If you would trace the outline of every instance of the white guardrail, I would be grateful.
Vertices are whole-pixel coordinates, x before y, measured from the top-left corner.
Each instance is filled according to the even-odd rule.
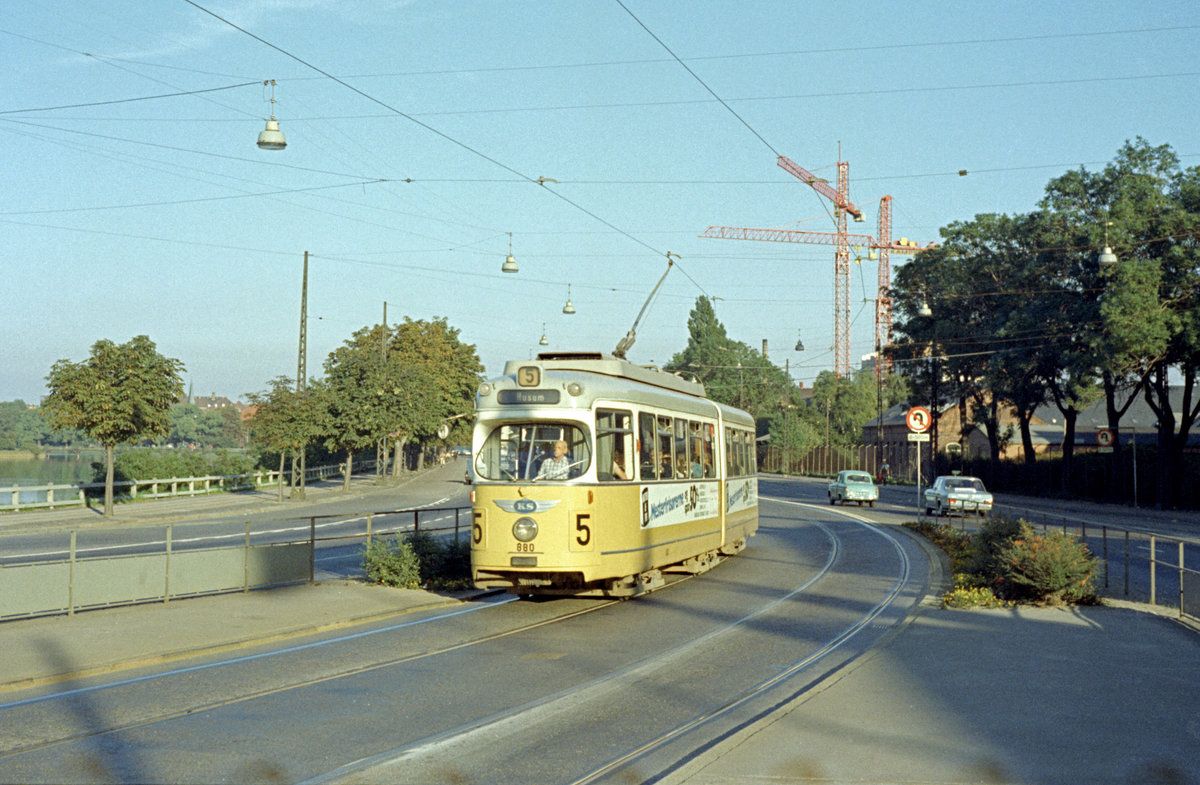
[[[198,477],[118,481],[113,483],[114,496],[129,500],[166,498],[260,489],[278,484],[281,473],[277,470],[265,470],[256,472],[233,475],[215,475]],[[97,491],[102,493],[106,483],[86,483],[33,485],[17,485],[0,489],[0,511],[11,511],[74,506],[86,506],[89,492],[95,497]],[[345,465],[340,463],[309,468],[305,469],[305,483],[340,475]],[[355,462],[355,473],[374,470],[376,461],[369,459]],[[282,474],[284,482],[290,481],[291,471],[286,469]]]

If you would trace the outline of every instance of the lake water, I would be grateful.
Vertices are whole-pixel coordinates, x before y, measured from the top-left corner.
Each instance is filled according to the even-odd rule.
[[[103,451],[83,452],[82,457],[54,457],[39,459],[22,458],[18,459],[0,459],[0,488],[22,485],[69,484],[80,482],[90,482],[92,478],[92,461],[103,461]]]

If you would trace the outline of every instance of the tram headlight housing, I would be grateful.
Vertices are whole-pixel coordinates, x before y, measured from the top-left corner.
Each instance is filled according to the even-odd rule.
[[[521,542],[530,542],[537,536],[538,530],[538,524],[534,519],[527,517],[521,517],[515,521],[512,529],[514,537]]]
[[[566,388],[569,395],[573,397],[577,397],[581,395],[583,391],[582,387],[579,383],[571,382]]]

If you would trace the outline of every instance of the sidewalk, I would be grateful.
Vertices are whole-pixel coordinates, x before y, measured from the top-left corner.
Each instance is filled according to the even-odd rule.
[[[404,615],[413,611],[455,604],[475,593],[439,594],[418,590],[395,589],[319,574],[316,585],[300,585],[82,612],[78,614],[14,620],[0,623],[0,704],[5,692],[242,649]]]
[[[842,673],[834,674],[776,712],[747,727],[662,780],[665,785],[742,785],[746,783],[1023,783],[1041,785],[1198,783],[1200,774],[1200,633],[1141,609],[1110,607],[997,610],[945,610],[926,607],[907,625]]]

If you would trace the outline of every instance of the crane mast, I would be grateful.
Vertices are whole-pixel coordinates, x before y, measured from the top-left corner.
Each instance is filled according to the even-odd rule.
[[[811,187],[834,204],[836,231],[832,233],[743,227],[710,226],[700,237],[835,245],[834,296],[834,373],[839,376],[848,376],[850,371],[849,294],[850,244],[861,245],[878,252],[878,289],[875,301],[875,321],[876,375],[890,369],[890,360],[885,357],[884,349],[891,344],[892,326],[892,304],[890,292],[890,252],[912,254],[937,246],[933,244],[921,247],[904,239],[895,243],[891,238],[891,195],[881,197],[877,237],[848,233],[847,215],[853,216],[856,221],[864,221],[862,212],[849,198],[848,162],[837,161],[837,189],[831,188],[828,182],[780,154],[777,160],[779,166]]]

